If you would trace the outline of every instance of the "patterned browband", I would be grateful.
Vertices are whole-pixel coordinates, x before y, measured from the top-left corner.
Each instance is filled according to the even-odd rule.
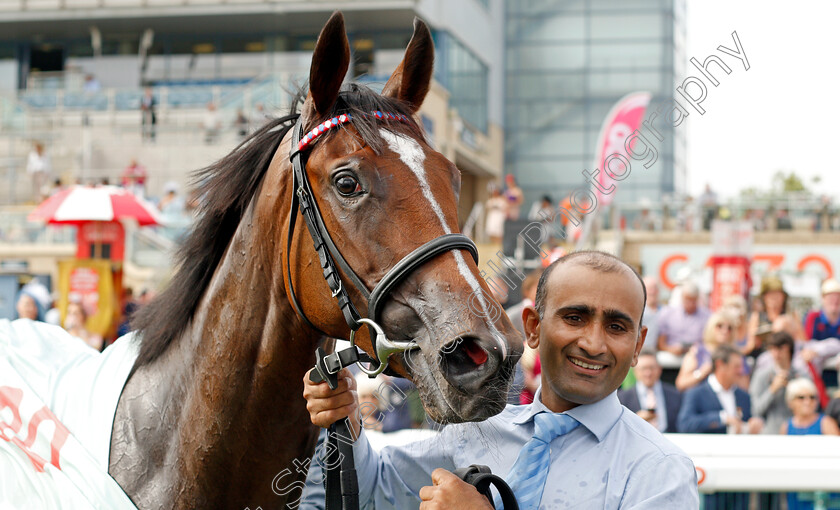
[[[343,114],[328,120],[318,125],[305,135],[300,141],[298,145],[297,151],[301,152],[317,139],[321,135],[333,127],[337,127],[345,123],[352,121],[352,116],[349,114]],[[379,111],[375,111],[370,114],[378,119],[389,120],[394,120],[404,122],[410,122],[409,118],[405,115],[401,114],[395,114]]]

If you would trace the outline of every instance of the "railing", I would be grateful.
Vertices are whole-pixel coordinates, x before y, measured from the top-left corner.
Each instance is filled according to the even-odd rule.
[[[172,264],[172,257],[176,244],[191,226],[192,217],[186,214],[173,218],[166,218],[167,225],[162,227],[148,228],[128,228],[126,238],[126,259],[141,267],[152,268],[169,268]],[[33,207],[11,207],[0,210],[0,243],[7,245],[42,245],[75,244],[77,228],[73,226],[45,225],[40,222],[33,222],[26,220]]]
[[[15,207],[0,211],[0,242],[10,244],[60,244],[75,243],[76,235],[76,227],[46,225],[39,222],[31,222],[26,219],[32,208],[19,208]]]
[[[136,229],[131,229],[126,237],[126,258],[138,266],[150,268],[167,268],[172,266],[172,258],[175,248],[175,243],[167,235],[149,228],[140,228]]]
[[[48,89],[30,90],[20,94],[19,101],[23,106],[31,111],[117,111],[139,110],[144,90],[138,89],[110,89],[98,92],[74,91],[67,91],[63,89]],[[154,94],[158,108],[201,108],[210,102],[225,105],[234,101],[235,97],[242,96],[247,85],[242,83],[223,85],[191,85],[156,87]]]

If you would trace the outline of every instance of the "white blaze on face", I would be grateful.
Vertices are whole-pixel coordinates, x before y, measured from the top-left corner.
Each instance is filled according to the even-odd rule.
[[[380,129],[380,135],[387,143],[390,150],[399,155],[400,159],[415,175],[418,179],[423,196],[427,199],[440,222],[445,234],[453,233],[446,221],[441,206],[433,195],[424,169],[425,154],[421,146],[414,139],[393,133],[384,129]],[[452,250],[459,272],[464,278],[478,299],[485,317],[494,317],[490,311],[482,290],[475,276],[470,271],[460,250]],[[502,360],[507,358],[506,345],[492,321],[487,321],[501,350]]]

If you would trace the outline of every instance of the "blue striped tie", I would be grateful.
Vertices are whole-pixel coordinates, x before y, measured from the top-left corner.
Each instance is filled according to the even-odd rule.
[[[572,417],[565,414],[556,414],[545,412],[540,412],[534,416],[535,428],[534,435],[523,447],[506,480],[515,494],[520,510],[538,510],[550,465],[550,444],[553,439],[569,432],[581,424]],[[501,502],[497,495],[495,503],[497,510],[502,508]]]

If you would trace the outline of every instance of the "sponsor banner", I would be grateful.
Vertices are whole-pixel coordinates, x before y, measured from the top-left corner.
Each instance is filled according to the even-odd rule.
[[[105,337],[110,331],[116,310],[114,280],[110,262],[101,260],[66,260],[59,262],[59,289],[60,293],[59,306],[63,319],[66,314],[67,305],[72,302],[81,304],[87,314],[86,328],[90,331]]]
[[[641,127],[645,111],[651,99],[651,94],[647,92],[634,92],[620,99],[607,115],[601,128],[596,148],[595,168],[601,170],[598,174],[598,178],[601,190],[596,189],[599,202],[604,206],[608,206],[612,201],[615,190],[605,194],[602,190],[609,190],[630,173],[619,159],[611,159],[610,155],[617,154],[628,160],[626,143],[631,151],[637,140],[631,135]]]
[[[781,274],[790,278],[785,278],[786,286],[789,279],[794,284],[798,277],[807,276],[816,281],[834,276],[840,262],[840,246],[827,244],[799,245],[771,244],[757,244],[752,247],[751,281],[757,286],[763,276],[769,273]],[[678,275],[685,273],[700,274],[712,266],[713,247],[709,245],[657,244],[640,247],[641,261],[644,274],[656,276],[665,288],[672,289],[679,280]]]

